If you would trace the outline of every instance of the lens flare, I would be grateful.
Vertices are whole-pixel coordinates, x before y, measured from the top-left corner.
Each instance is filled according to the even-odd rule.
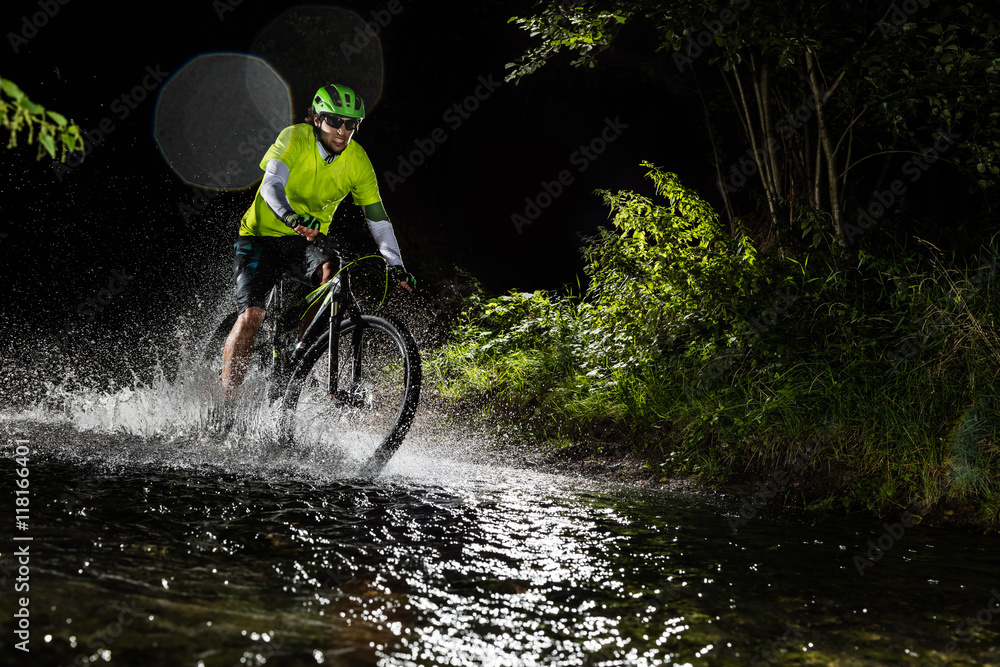
[[[337,83],[352,87],[365,103],[366,110],[369,114],[381,95],[383,76],[383,58],[379,36],[383,29],[405,12],[405,4],[395,13],[388,9],[370,11],[367,19],[345,8],[315,5],[294,7],[277,17],[258,34],[250,51],[263,58],[275,68],[290,85],[296,113],[304,115],[316,90],[326,84]]]
[[[188,184],[216,190],[236,190],[248,187],[263,175],[258,162],[281,130],[291,124],[291,100],[288,86],[278,73],[260,57],[237,53],[213,53],[200,55],[187,63],[165,83],[156,104],[154,135],[159,150],[172,169]]]
[[[948,437],[948,454],[947,458],[949,482],[950,486],[964,492],[975,490],[979,485],[981,477],[979,465],[981,441],[985,438],[992,436],[993,426],[991,417],[997,413],[999,395],[990,395],[980,399],[966,411],[962,415],[953,426]]]

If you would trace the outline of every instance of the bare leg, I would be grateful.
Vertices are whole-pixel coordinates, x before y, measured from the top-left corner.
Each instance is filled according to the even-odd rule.
[[[266,313],[264,309],[257,307],[249,307],[239,315],[226,341],[223,354],[222,383],[226,400],[231,400],[244,379],[252,355],[254,338],[262,323]]]

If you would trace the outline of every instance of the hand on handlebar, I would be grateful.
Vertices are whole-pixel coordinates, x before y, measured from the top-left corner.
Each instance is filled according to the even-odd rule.
[[[416,287],[416,280],[414,276],[407,272],[402,266],[397,265],[388,267],[389,278],[391,282],[395,283],[396,291],[406,291],[412,293]]]
[[[315,239],[320,233],[321,221],[313,216],[305,216],[293,212],[287,215],[283,221],[288,226],[295,232],[311,241]]]

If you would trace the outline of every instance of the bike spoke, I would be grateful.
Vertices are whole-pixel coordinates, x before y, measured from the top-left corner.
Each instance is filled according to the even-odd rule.
[[[368,317],[361,326],[351,322],[345,326],[339,346],[337,393],[331,398],[327,392],[328,359],[326,348],[318,345],[313,355],[308,355],[293,381],[299,383],[285,396],[286,432],[296,445],[325,446],[333,445],[354,453],[360,458],[367,459],[377,451],[382,454],[397,447],[410,423],[419,392],[419,361],[412,340],[381,318]]]

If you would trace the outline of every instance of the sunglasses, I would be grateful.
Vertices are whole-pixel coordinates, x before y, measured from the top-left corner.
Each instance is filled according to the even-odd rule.
[[[338,129],[343,125],[347,131],[351,131],[357,128],[361,121],[361,119],[345,119],[329,114],[322,114],[320,117],[322,121],[334,129]]]

